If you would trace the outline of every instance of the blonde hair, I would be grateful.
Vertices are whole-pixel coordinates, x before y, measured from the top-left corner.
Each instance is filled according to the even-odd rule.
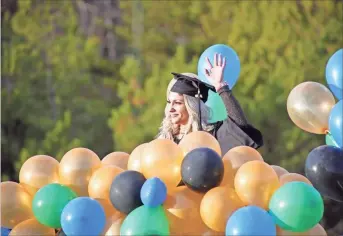
[[[185,135],[191,132],[200,130],[199,123],[200,118],[199,117],[199,109],[198,98],[186,95],[183,95],[187,112],[188,112],[189,116],[188,122],[185,131]],[[164,139],[169,139],[173,140],[174,135],[178,134],[180,130],[180,126],[172,123],[170,118],[165,109],[165,116],[161,124],[157,138]],[[214,129],[214,125],[210,124],[209,120],[211,116],[211,109],[205,105],[204,101],[200,101],[201,123],[202,129],[205,131],[210,131]],[[174,77],[170,82],[168,86],[166,95],[168,100],[171,89],[177,80]],[[198,79],[197,75],[190,73],[182,73],[182,74]]]

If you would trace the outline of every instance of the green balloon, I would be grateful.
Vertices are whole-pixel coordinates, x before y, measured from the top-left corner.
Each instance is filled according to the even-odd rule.
[[[284,185],[277,190],[273,195],[269,203],[269,212],[272,216],[276,224],[283,229],[290,231],[297,232],[303,232],[308,230],[315,226],[322,219],[324,211],[324,205],[323,200],[319,192],[312,186],[306,183],[302,182],[298,182],[290,182]]]
[[[338,145],[332,136],[331,133],[328,133],[325,137],[326,146],[327,145],[336,147],[340,147]]]
[[[33,199],[32,206],[33,212],[37,220],[42,224],[48,226],[52,228],[61,228],[61,224],[60,220],[63,208],[73,199],[77,197],[76,193],[66,186],[60,184],[52,183],[54,184],[49,184],[41,188],[35,195]]]
[[[167,217],[162,206],[155,207],[151,208],[144,205],[142,205],[131,212],[125,219],[122,224],[120,231],[120,235],[169,235],[169,225]]]
[[[209,91],[209,94],[208,99],[206,103],[207,106],[211,108],[212,111],[211,116],[209,121],[210,123],[214,123],[218,121],[221,121],[227,119],[227,112],[223,101],[219,94],[212,92],[214,91]]]

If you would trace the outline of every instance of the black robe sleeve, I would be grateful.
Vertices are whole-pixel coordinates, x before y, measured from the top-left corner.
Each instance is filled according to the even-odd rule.
[[[238,102],[233,95],[228,86],[223,86],[218,92],[222,99],[226,108],[228,114],[228,118],[226,120],[215,123],[215,128],[213,134],[216,138],[220,144],[223,156],[228,151],[233,148],[237,146],[248,146],[257,149],[263,145],[263,138],[261,132],[250,124],[248,122]]]

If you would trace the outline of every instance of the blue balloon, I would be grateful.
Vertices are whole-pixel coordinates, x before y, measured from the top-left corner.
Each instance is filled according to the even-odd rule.
[[[1,227],[1,234],[0,235],[3,236],[8,236],[10,233],[11,231],[12,230],[4,227]]]
[[[155,177],[147,180],[146,181],[142,186],[140,194],[143,204],[149,207],[156,207],[162,204],[163,204],[166,199],[167,195],[167,190],[166,186],[159,178]]]
[[[67,235],[100,235],[104,228],[106,219],[105,213],[103,208],[98,201],[88,197],[79,197],[70,201],[65,207],[62,212],[61,219],[61,223],[63,232]]]
[[[205,74],[204,69],[207,68],[206,57],[208,57],[212,65],[214,65],[214,61],[213,61],[215,53],[219,53],[220,54],[224,57],[226,58],[226,65],[224,71],[224,79],[229,85],[230,89],[232,89],[235,85],[239,77],[240,71],[240,61],[238,56],[236,52],[230,47],[226,45],[222,44],[216,44],[206,49],[202,54],[198,62],[198,75],[199,79],[205,82],[209,83],[206,78]]]
[[[326,80],[329,87],[331,91],[336,97],[339,101],[343,99],[343,49],[340,49],[333,54],[328,61],[326,67]]]
[[[332,109],[330,113],[329,120],[329,130],[332,136],[336,143],[337,143],[338,147],[343,148],[343,100],[340,100]]]
[[[250,205],[252,206],[247,206],[239,209],[232,214],[228,220],[226,226],[226,235],[239,235],[243,236],[251,235],[249,236],[257,235],[255,236],[268,235],[276,235],[276,226],[274,222],[272,217],[270,216],[268,212],[263,209],[256,206]]]

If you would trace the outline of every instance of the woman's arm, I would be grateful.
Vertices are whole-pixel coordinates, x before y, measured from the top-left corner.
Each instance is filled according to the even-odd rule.
[[[217,93],[219,94],[222,99],[226,109],[227,113],[228,116],[238,125],[242,127],[247,126],[248,122],[242,109],[239,103],[234,96],[228,86],[229,85],[225,85],[218,89]]]

